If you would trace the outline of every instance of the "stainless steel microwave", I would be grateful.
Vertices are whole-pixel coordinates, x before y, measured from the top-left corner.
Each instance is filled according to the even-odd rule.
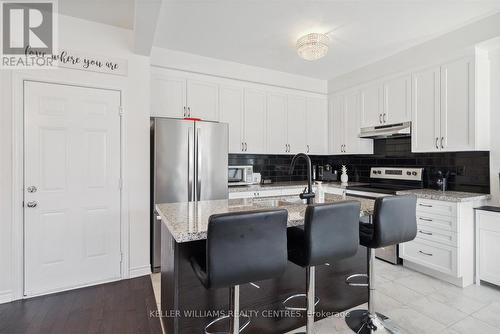
[[[253,166],[249,165],[244,166],[228,166],[228,182],[229,186],[249,185],[253,184]]]

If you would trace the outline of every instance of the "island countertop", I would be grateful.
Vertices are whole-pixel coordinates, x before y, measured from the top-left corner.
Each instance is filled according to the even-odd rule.
[[[207,235],[208,220],[211,215],[231,212],[235,212],[270,209],[283,208],[288,211],[288,226],[296,226],[303,225],[304,216],[307,205],[302,203],[297,196],[285,196],[281,197],[258,198],[242,199],[231,199],[173,203],[157,204],[156,209],[162,220],[177,243],[206,239]],[[325,194],[324,201],[320,202],[316,199],[316,203],[332,203],[347,200],[356,200],[361,202],[361,210],[360,215],[367,215],[371,214],[374,204],[374,200],[348,196],[345,198],[339,195]]]

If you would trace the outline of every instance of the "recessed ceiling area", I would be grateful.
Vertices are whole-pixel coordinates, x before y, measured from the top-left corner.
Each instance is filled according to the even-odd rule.
[[[65,15],[96,22],[115,26],[132,30],[134,21],[134,12],[135,0],[58,0],[58,9],[59,13]]]
[[[363,0],[359,1],[311,0],[164,0],[155,37],[154,46],[180,51],[322,79],[330,79],[386,57],[500,11],[500,1],[428,0],[397,0],[385,1]],[[328,54],[323,58],[312,62],[300,58],[296,52],[295,45],[297,38],[311,32],[328,33],[331,41]]]

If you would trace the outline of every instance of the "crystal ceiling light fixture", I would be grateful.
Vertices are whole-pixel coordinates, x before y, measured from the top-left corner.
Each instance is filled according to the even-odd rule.
[[[327,34],[317,33],[310,33],[299,38],[296,45],[297,51],[299,56],[304,59],[310,61],[319,59],[323,57],[327,54],[329,46],[330,39]]]

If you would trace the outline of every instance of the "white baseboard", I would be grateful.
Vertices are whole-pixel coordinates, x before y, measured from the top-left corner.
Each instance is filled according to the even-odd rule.
[[[129,278],[139,277],[141,276],[150,275],[151,273],[151,269],[150,265],[146,265],[146,266],[131,268],[129,272]]]
[[[6,303],[10,302],[14,300],[14,297],[12,291],[8,290],[4,290],[6,291],[0,291],[0,304],[5,303]]]

